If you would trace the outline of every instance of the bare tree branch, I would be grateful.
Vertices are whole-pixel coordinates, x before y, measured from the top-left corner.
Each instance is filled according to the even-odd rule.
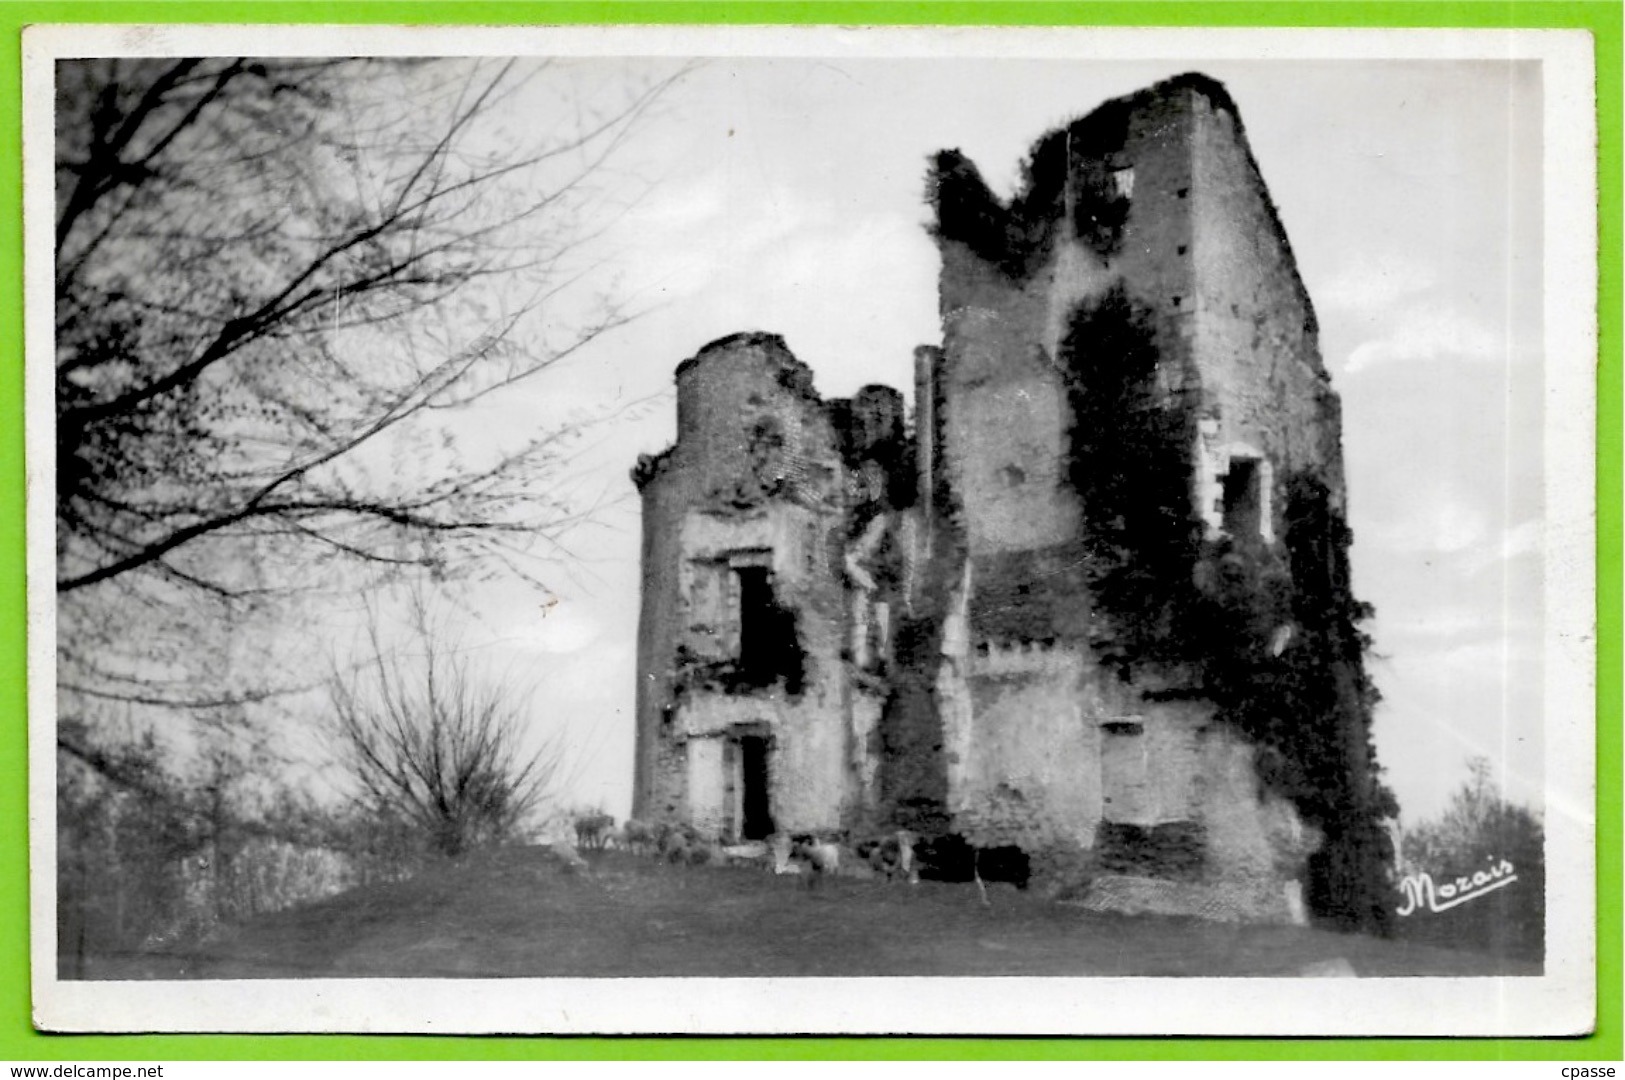
[[[509,346],[526,317],[583,279],[560,263],[594,230],[578,228],[582,181],[601,169],[677,73],[637,91],[576,129],[502,157],[477,149],[480,122],[523,83],[512,62],[490,69],[386,68],[385,77],[444,94],[444,109],[425,109],[421,140],[390,107],[367,113],[369,67],[359,63],[238,60],[86,67],[66,94],[60,145],[58,415],[60,593],[74,593],[144,569],[229,594],[212,575],[167,560],[205,539],[244,536],[303,538],[364,562],[398,563],[398,541],[412,535],[469,541],[496,528],[527,496],[497,471],[449,475],[416,503],[393,490],[360,488],[355,458],[375,440],[429,411],[460,410],[548,369],[628,318],[614,308],[542,355]],[[540,270],[546,281],[526,305],[503,313],[463,344],[440,341],[441,356],[421,354],[428,317],[461,300],[474,283]],[[245,522],[320,513],[386,525],[396,532],[382,549],[324,530],[238,533]],[[553,161],[573,163],[516,205],[501,206],[498,189]],[[370,353],[392,338],[394,359],[361,367],[342,355],[360,334]],[[535,464],[543,444],[504,457],[506,467]],[[522,242],[523,226],[547,216],[542,245]],[[304,143],[289,148],[288,131],[305,133]],[[75,100],[85,125],[71,124]],[[285,206],[274,193],[300,193]]]

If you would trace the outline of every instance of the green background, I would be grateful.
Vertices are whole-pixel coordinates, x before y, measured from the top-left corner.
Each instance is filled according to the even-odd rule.
[[[0,819],[12,824],[0,836],[0,935],[0,1060],[373,1059],[1142,1059],[1184,1060],[1285,1058],[1486,1060],[1517,1059],[1621,1060],[1621,204],[1622,6],[1615,0],[1592,2],[1256,2],[1217,0],[1207,2],[1005,3],[962,0],[934,3],[753,1],[508,3],[449,0],[226,2],[0,0],[0,297],[0,609],[11,616],[0,624],[0,719]],[[1600,348],[1598,379],[1598,854],[1598,1020],[1595,1034],[1578,1039],[1320,1039],[598,1039],[315,1036],[52,1036],[35,1033],[30,1024],[26,759],[21,172],[21,30],[35,22],[288,23],[337,21],[353,24],[514,23],[795,23],[872,24],[1562,28],[1588,30],[1594,40],[1599,110]]]

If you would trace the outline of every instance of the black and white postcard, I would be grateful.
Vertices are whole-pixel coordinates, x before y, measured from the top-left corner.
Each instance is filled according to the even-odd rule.
[[[35,1023],[48,1030],[615,1033],[1558,1035],[1589,1031],[1595,1011],[1594,729],[1595,118],[1590,39],[1570,32],[1098,31],[1086,29],[43,27],[25,35],[33,925]]]

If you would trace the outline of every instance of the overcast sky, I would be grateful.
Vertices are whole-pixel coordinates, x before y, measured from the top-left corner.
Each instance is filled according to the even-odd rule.
[[[601,509],[541,571],[551,595],[505,582],[470,587],[462,606],[475,617],[463,639],[494,668],[536,687],[537,724],[569,723],[584,761],[571,801],[626,813],[631,793],[640,523],[629,470],[639,454],[662,451],[674,436],[673,368],[711,340],[743,330],[774,331],[811,367],[826,398],[878,381],[912,394],[912,349],[939,340],[936,255],[924,189],[927,160],[942,147],[963,150],[1002,196],[1014,192],[1025,152],[1044,133],[1116,97],[1185,71],[1201,71],[1229,87],[1320,319],[1322,353],[1341,401],[1356,594],[1376,607],[1370,670],[1383,696],[1374,727],[1379,760],[1409,822],[1437,814],[1475,756],[1487,756],[1510,796],[1541,805],[1546,733],[1587,717],[1543,718],[1543,309],[1543,82],[1539,61],[1236,59],[1259,35],[1143,36],[1140,44],[1199,40],[1226,49],[1228,60],[1165,49],[1170,60],[877,58],[884,35],[852,30],[817,39],[825,58],[705,59],[675,83],[595,182],[620,209],[590,245],[594,287],[628,298],[644,315],[471,417],[475,440],[505,442],[585,413],[620,412],[591,430],[566,474],[538,479]],[[552,63],[509,101],[489,136],[516,146],[575,108],[560,87],[616,88],[658,82],[688,61],[669,56],[645,59],[581,58]],[[1115,37],[1057,34],[1033,36],[1038,47],[1123,55]],[[694,31],[706,42],[737,51],[749,32]],[[567,33],[536,30],[528,43],[540,53]],[[976,46],[991,35],[966,30],[942,39]],[[520,330],[539,339],[557,328],[535,320]],[[1319,47],[1341,56],[1343,38],[1330,34]],[[783,46],[784,32],[755,31],[770,46]],[[421,54],[425,30],[403,48]]]
[[[642,319],[504,407],[505,423],[544,423],[569,408],[664,395],[651,407],[600,430],[577,464],[577,483],[620,500],[574,540],[580,563],[549,576],[559,602],[544,613],[533,594],[500,588],[479,599],[489,651],[536,678],[549,714],[570,718],[593,752],[575,796],[623,815],[630,804],[639,523],[627,471],[638,453],[662,450],[673,438],[672,368],[707,342],[740,329],[780,332],[829,397],[878,381],[912,393],[911,348],[939,340],[935,249],[926,232],[925,164],[937,148],[962,148],[1003,195],[1014,189],[1022,156],[1039,135],[1107,100],[1181,71],[1203,70],[1231,90],[1320,318],[1323,353],[1343,403],[1356,594],[1375,605],[1373,674],[1384,698],[1375,720],[1379,758],[1409,820],[1438,813],[1474,754],[1490,758],[1510,795],[1539,806],[1542,778],[1541,647],[1541,79],[1536,63],[1164,61],[712,60],[676,87],[619,165],[655,185],[606,236],[620,283],[650,309]],[[596,74],[669,71],[670,62],[581,61]]]

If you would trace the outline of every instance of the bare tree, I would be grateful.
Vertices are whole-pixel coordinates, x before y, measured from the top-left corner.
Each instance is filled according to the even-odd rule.
[[[498,391],[532,379],[628,318],[623,306],[576,296],[592,279],[591,245],[613,158],[672,79],[613,84],[607,96],[573,98],[540,117],[537,103],[575,74],[539,63],[194,58],[66,60],[57,65],[56,416],[59,661],[63,709],[87,717],[109,708],[177,711],[220,719],[280,688],[264,652],[244,638],[303,597],[411,568],[453,574],[556,542],[585,512],[544,480],[566,460],[576,425],[542,426],[504,445],[460,436],[455,420]],[[95,748],[64,743],[65,750],[91,762]]]
[[[369,625],[367,659],[359,673],[336,672],[329,685],[333,728],[339,758],[356,787],[358,805],[376,819],[402,824],[420,836],[428,847],[448,856],[511,837],[522,823],[557,793],[566,776],[569,756],[562,726],[537,734],[533,698],[505,681],[482,676],[431,616],[419,594],[411,598],[410,636],[404,647],[391,647],[382,637],[376,616]]]

